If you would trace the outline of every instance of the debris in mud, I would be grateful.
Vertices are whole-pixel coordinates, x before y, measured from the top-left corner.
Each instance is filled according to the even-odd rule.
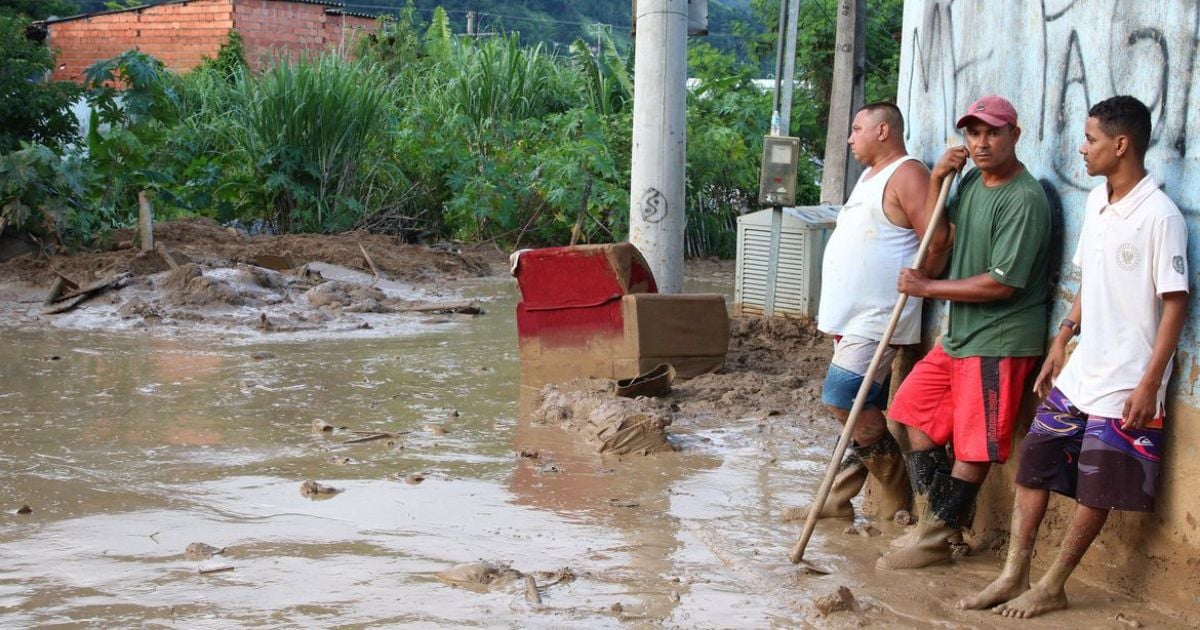
[[[848,611],[853,611],[857,609],[857,603],[852,592],[849,587],[842,585],[836,591],[814,601],[814,605],[820,615],[824,617],[837,612]]]
[[[509,565],[489,562],[478,562],[458,565],[437,573],[433,576],[438,580],[449,585],[482,592],[511,583],[522,578],[524,574],[513,569]]]
[[[673,417],[665,403],[651,398],[630,399],[618,397],[609,390],[606,382],[598,379],[578,379],[570,382],[544,386],[539,393],[540,403],[534,414],[535,421],[546,423],[561,423],[569,429],[581,433],[588,444],[599,453],[626,454],[646,454],[675,450],[668,441],[665,428],[671,424]]]
[[[294,235],[251,237],[202,218],[156,224],[162,235],[154,251],[139,252],[131,248],[77,253],[69,256],[19,256],[0,267],[0,282],[32,283],[51,288],[45,296],[45,314],[63,313],[105,292],[119,290],[110,302],[98,305],[89,318],[72,319],[71,326],[104,326],[95,316],[136,320],[127,327],[142,328],[167,320],[184,325],[189,322],[256,328],[264,332],[288,332],[319,329],[334,321],[342,331],[377,328],[374,322],[342,317],[347,312],[391,313],[415,311],[479,314],[484,311],[474,303],[460,300],[429,302],[415,282],[440,283],[450,278],[486,275],[490,268],[480,257],[435,251],[427,247],[406,245],[391,237],[362,233],[331,235]],[[305,292],[314,298],[339,284],[345,288],[345,300],[333,300],[337,305],[310,305]],[[267,312],[265,321],[237,316],[233,308],[244,307],[280,307]],[[369,249],[376,275],[363,274],[354,268],[363,266],[363,248]],[[105,277],[100,281],[81,288],[72,278]],[[21,319],[53,323],[55,319]],[[310,261],[298,269],[296,261]],[[352,299],[359,293],[366,299]]]
[[[16,514],[21,515],[25,515],[32,514],[33,510],[29,505],[25,504],[16,510]]]
[[[608,502],[610,506],[614,507],[629,508],[639,507],[640,503],[638,501],[627,499],[610,498]]]
[[[540,605],[543,603],[541,598],[535,578],[531,575],[524,575],[525,585],[525,595],[527,600],[534,605]]]
[[[311,498],[328,498],[343,491],[337,488],[316,482],[312,480],[307,480],[300,485],[300,495]]]
[[[256,351],[251,354],[251,358],[256,361],[270,360],[276,358],[276,354],[272,352],[268,351],[263,351],[259,350],[261,351]]]
[[[914,525],[917,521],[917,517],[907,510],[898,510],[894,515],[894,521],[897,525],[904,526]]]
[[[217,547],[201,542],[193,542],[186,547],[185,552],[185,557],[190,560],[199,560],[211,558],[214,555],[223,554],[226,549]]]
[[[1140,621],[1123,613],[1117,613],[1114,620],[1130,628],[1140,628],[1144,626]]]
[[[426,479],[426,475],[420,473],[408,474],[404,479],[405,483],[412,485],[418,485]]]
[[[42,309],[43,314],[56,314],[70,311],[84,302],[93,298],[111,289],[120,288],[132,275],[128,273],[121,273],[92,284],[67,293],[63,293],[52,299],[48,295],[46,300],[49,304]]]
[[[855,522],[846,528],[843,532],[844,534],[853,535],[858,535],[864,537],[880,536],[882,532],[870,522]]]
[[[447,429],[439,425],[431,423],[428,423],[423,426],[423,430],[437,436],[442,436],[448,433]]]
[[[341,456],[333,455],[326,461],[334,465],[341,466],[345,466],[354,463],[353,458]]]
[[[380,288],[333,280],[322,283],[306,292],[305,296],[309,304],[315,307],[343,312],[366,313],[389,313],[393,310],[383,304],[388,298]]]
[[[239,306],[245,302],[238,290],[228,283],[205,275],[200,266],[194,263],[190,263],[168,273],[162,284],[165,293],[164,300],[169,304],[177,306],[207,306],[217,304]]]
[[[51,362],[60,360],[63,358],[59,355],[48,355],[43,357],[43,360]]]
[[[519,457],[523,458],[534,459],[538,459],[540,455],[539,451],[535,449],[525,448],[519,452]]]
[[[549,474],[555,474],[563,472],[561,468],[553,464],[546,463],[536,467],[535,471],[540,475]]]
[[[218,564],[209,566],[199,567],[196,572],[201,575],[205,575],[214,573],[225,572],[235,570],[235,566],[228,564]]]
[[[354,444],[377,441],[383,439],[393,439],[411,433],[411,431],[390,432],[388,431],[350,431],[360,436],[343,441],[344,444]]]
[[[333,432],[335,428],[330,424],[322,420],[314,420],[312,423],[312,428],[314,432]]]

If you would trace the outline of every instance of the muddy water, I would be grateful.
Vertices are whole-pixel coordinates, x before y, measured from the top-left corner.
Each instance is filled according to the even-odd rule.
[[[509,281],[490,280],[466,292],[487,300],[488,315],[479,319],[414,318],[410,335],[398,338],[304,339],[115,335],[51,330],[6,332],[0,336],[0,476],[0,626],[124,626],[231,627],[359,626],[612,627],[926,626],[931,622],[986,627],[1001,621],[988,614],[951,611],[945,601],[983,585],[997,564],[991,557],[901,577],[874,574],[873,564],[887,538],[843,534],[845,523],[821,525],[807,558],[835,572],[828,576],[806,575],[785,561],[798,527],[777,525],[779,511],[810,496],[821,473],[831,421],[802,408],[774,417],[689,417],[671,428],[681,452],[623,459],[592,456],[560,429],[533,425],[524,418],[513,316],[515,289]],[[570,567],[577,579],[540,588],[541,604],[531,603],[521,582],[481,593],[442,584],[433,575],[453,565],[481,560],[505,562],[525,573]],[[1093,588],[1079,587],[1084,612],[1068,618],[1071,624],[1126,627],[1113,616],[1135,605]],[[818,617],[810,603],[846,584],[857,594],[859,611]],[[344,491],[322,501],[302,497],[299,485],[310,478]],[[409,432],[391,439],[346,445],[354,430]],[[193,541],[227,549],[205,561],[184,556]],[[1169,623],[1170,617],[1136,610],[1142,624]],[[312,430],[314,421],[346,428],[329,434]],[[1062,626],[1053,616],[1024,627]],[[233,569],[200,575],[199,570],[226,566]],[[33,514],[14,513],[27,503]]]

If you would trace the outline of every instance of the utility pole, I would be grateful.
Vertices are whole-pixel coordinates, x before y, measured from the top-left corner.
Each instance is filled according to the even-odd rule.
[[[663,293],[681,293],[683,286],[684,230],[684,184],[686,137],[686,107],[687,45],[689,0],[639,0],[636,7],[635,72],[630,198],[630,241],[642,252],[654,275],[659,291]]]
[[[784,48],[784,62],[782,70],[781,93],[779,100],[780,123],[779,136],[790,136],[790,120],[794,86],[795,63],[799,10],[801,0],[782,0],[788,7],[788,11],[786,35],[786,44]],[[781,25],[780,38],[784,37],[783,25]]]
[[[865,0],[839,0],[831,96],[821,190],[821,202],[836,205],[844,202],[862,170],[860,165],[851,158],[846,141],[852,121],[852,114],[864,105],[865,57]]]
[[[469,11],[466,13],[467,27],[466,31],[468,36],[474,37],[476,33],[476,19],[477,15],[475,11]]]

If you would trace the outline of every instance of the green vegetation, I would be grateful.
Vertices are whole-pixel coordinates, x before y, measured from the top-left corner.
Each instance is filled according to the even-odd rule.
[[[70,111],[70,104],[79,92],[75,85],[58,82],[46,82],[42,80],[52,70],[54,61],[51,50],[25,36],[31,24],[25,19],[0,15],[0,59],[5,60],[0,67],[0,154],[17,149],[21,141],[41,143],[52,147],[69,140],[75,135],[75,120]]]
[[[524,45],[516,34],[479,38],[457,36],[446,11],[433,11],[427,21],[411,2],[381,21],[379,32],[360,40],[353,61],[327,55],[279,61],[255,73],[248,69],[236,32],[216,57],[183,76],[167,72],[157,60],[133,51],[90,67],[82,93],[94,112],[84,138],[25,130],[0,151],[0,225],[11,225],[66,246],[86,246],[101,240],[108,229],[134,223],[141,192],[151,195],[157,217],[204,216],[282,231],[329,233],[358,227],[419,238],[491,239],[509,247],[621,240],[627,236],[633,62],[616,39],[603,32],[554,53],[541,45]],[[733,255],[735,217],[754,207],[763,136],[769,121],[771,96],[753,85],[759,65],[697,38],[689,48],[690,75],[701,82],[688,96],[687,244],[691,255]],[[817,158],[824,140],[820,64],[828,65],[828,51],[804,49],[793,127]],[[896,63],[894,49],[871,74],[873,98],[883,96]],[[801,203],[815,203],[818,174],[811,160],[802,160]],[[832,24],[816,18],[801,24],[806,37],[832,33]],[[46,121],[67,102],[61,98],[29,120]],[[20,79],[24,93],[57,85]],[[769,16],[772,2],[754,0],[753,9]],[[53,63],[43,56],[36,61],[42,73]],[[834,0],[808,0],[831,10]],[[7,134],[21,126],[4,125]]]

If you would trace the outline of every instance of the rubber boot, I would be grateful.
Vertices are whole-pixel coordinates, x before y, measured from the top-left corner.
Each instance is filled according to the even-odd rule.
[[[896,512],[910,508],[911,491],[906,470],[906,462],[895,439],[889,432],[885,432],[881,438],[874,443],[864,446],[855,447],[856,453],[872,476],[879,482],[872,488],[863,512],[882,520],[892,520]]]
[[[847,456],[842,460],[819,518],[853,518],[855,513],[851,501],[861,490],[868,476],[868,470],[853,448],[847,450]],[[806,521],[811,506],[785,508],[781,520],[785,522]]]
[[[910,451],[904,454],[904,459],[913,496],[913,508],[911,513],[918,518],[927,511],[929,488],[936,473],[950,471],[951,465],[944,446],[926,450]],[[901,548],[913,544],[917,539],[917,530],[915,528],[890,542],[892,547]]]
[[[911,544],[881,557],[876,564],[878,568],[891,570],[920,568],[949,561],[952,556],[952,548],[948,540],[952,535],[968,524],[977,494],[981,485],[954,478],[943,471],[935,474],[929,489],[928,504],[916,528],[916,540]]]

